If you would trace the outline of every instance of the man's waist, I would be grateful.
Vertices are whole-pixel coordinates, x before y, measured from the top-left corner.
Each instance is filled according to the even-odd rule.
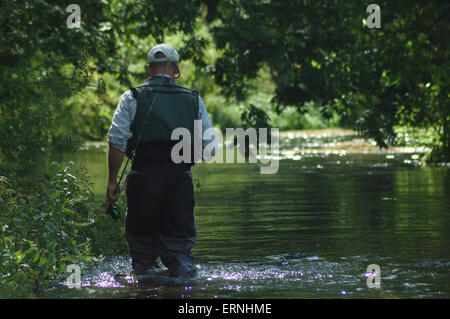
[[[133,161],[133,167],[137,169],[147,167],[151,163],[170,163],[183,169],[190,170],[190,167],[194,165],[192,160],[192,163],[175,163],[172,158],[172,150],[173,146],[178,142],[174,141],[152,141],[150,142],[141,142],[136,151]]]
[[[195,164],[185,163],[174,163],[171,161],[167,161],[149,160],[145,161],[141,160],[136,160],[138,161],[133,161],[131,169],[135,171],[141,172],[145,172],[146,171],[150,168],[155,165],[159,165],[170,166],[175,169],[179,169],[183,171],[190,171],[192,166]]]

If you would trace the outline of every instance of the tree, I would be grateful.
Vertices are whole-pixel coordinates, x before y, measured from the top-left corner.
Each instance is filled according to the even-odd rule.
[[[375,139],[382,148],[395,141],[396,135],[394,127],[399,124],[436,129],[438,143],[434,145],[432,156],[437,160],[450,160],[449,134],[450,110],[449,103],[449,45],[446,36],[450,30],[449,18],[450,4],[440,1],[378,2],[381,8],[382,24],[381,29],[370,29],[362,22],[370,15],[365,11],[370,1],[275,1],[244,0],[240,1],[225,1],[207,8],[216,11],[207,15],[219,18],[218,26],[212,28],[214,40],[222,55],[216,62],[213,73],[224,94],[244,100],[249,90],[248,81],[257,77],[259,69],[268,66],[277,89],[273,101],[276,109],[280,112],[288,105],[295,105],[300,112],[304,111],[305,103],[312,100],[323,104],[322,113],[325,118],[329,118],[333,112],[354,117],[358,129]]]
[[[77,137],[76,117],[72,116],[71,110],[64,103],[65,99],[84,90],[91,85],[93,69],[93,64],[103,60],[115,51],[114,37],[102,31],[100,27],[106,20],[101,3],[90,3],[84,7],[82,18],[82,28],[68,29],[66,21],[69,14],[65,10],[67,4],[63,1],[47,1],[25,0],[3,2],[0,17],[1,34],[0,39],[0,134],[0,168],[9,174],[26,169],[29,175],[32,169],[41,166],[52,145],[70,149]]]

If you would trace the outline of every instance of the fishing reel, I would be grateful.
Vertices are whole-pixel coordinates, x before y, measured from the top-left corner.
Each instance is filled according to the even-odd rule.
[[[114,220],[118,220],[121,216],[120,214],[120,210],[118,206],[116,205],[109,204],[106,210],[106,214],[110,215]]]

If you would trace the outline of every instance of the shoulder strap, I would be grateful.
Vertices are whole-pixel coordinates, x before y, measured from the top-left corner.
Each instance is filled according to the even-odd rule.
[[[199,92],[195,90],[189,90],[191,91],[193,96],[194,96],[196,103],[195,101],[197,108],[197,119],[201,120],[200,119],[200,111],[199,96]]]
[[[137,91],[135,87],[131,88],[130,89],[130,90],[132,94],[133,98],[137,100]]]

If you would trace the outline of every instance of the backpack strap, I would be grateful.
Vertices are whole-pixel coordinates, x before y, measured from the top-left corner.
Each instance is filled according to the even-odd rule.
[[[194,97],[196,102],[197,110],[197,119],[201,120],[200,115],[200,111],[199,96],[199,92],[195,90],[191,90],[192,94]]]
[[[135,87],[131,88],[130,89],[130,90],[132,94],[133,98],[137,100],[137,91]]]

